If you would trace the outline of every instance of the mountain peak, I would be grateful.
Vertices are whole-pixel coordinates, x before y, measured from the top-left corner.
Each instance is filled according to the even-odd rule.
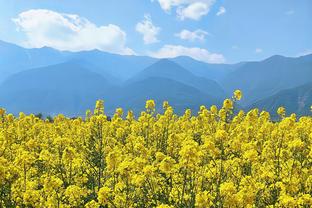
[[[178,64],[171,60],[167,59],[160,59],[160,60],[148,67],[141,73],[146,74],[147,74],[155,76],[167,75],[174,76],[180,74],[192,75],[193,74]]]
[[[265,61],[272,61],[286,59],[287,57],[280,55],[274,55],[264,60]]]
[[[174,64],[176,63],[171,60],[167,58],[163,58],[161,59],[160,59],[154,64],[159,63],[167,63],[165,64],[169,63]]]

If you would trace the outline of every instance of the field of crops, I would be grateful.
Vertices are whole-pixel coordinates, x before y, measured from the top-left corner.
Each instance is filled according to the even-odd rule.
[[[285,116],[285,108],[278,108],[279,121],[271,121],[269,114],[255,109],[248,112],[233,113],[233,106],[241,97],[240,91],[235,91],[233,98],[225,100],[221,110],[214,106],[207,108],[202,105],[195,117],[188,109],[183,116],[174,115],[174,110],[167,102],[163,102],[164,114],[155,113],[155,104],[153,100],[146,101],[146,110],[136,119],[132,113],[117,109],[111,120],[105,116],[103,101],[97,101],[94,111],[87,111],[85,118],[70,119],[60,115],[54,118],[53,121],[40,119],[32,115],[27,116],[21,112],[17,118],[0,108],[0,207],[157,207],[161,208],[182,207],[310,207],[312,203],[312,117],[295,118],[297,115]]]

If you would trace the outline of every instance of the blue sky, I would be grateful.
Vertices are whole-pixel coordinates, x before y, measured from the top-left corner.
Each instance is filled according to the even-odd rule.
[[[187,55],[199,60],[211,63],[232,63],[250,60],[260,60],[276,54],[288,56],[297,56],[312,53],[312,0],[306,0],[87,0],[0,0],[0,39],[27,47],[38,47],[47,46],[56,48],[60,50],[69,50],[73,51],[97,49],[114,53],[145,55],[157,57],[172,57],[182,55]]]

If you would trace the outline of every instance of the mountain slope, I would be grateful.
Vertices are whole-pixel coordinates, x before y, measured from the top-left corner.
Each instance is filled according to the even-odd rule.
[[[63,113],[69,115],[75,115],[82,114],[88,108],[93,107],[95,101],[103,96],[112,87],[108,80],[100,75],[78,66],[70,62],[24,71],[11,76],[4,82],[0,85],[0,105],[6,108],[11,112],[16,113],[23,111],[29,113],[33,113],[40,112],[54,115],[58,113]]]
[[[85,62],[92,64],[94,67],[90,69],[100,74],[104,74],[108,73],[115,77],[117,77],[121,80],[125,80],[157,61],[157,59],[143,56],[127,56],[109,53],[97,50],[85,51],[77,52],[59,51],[48,47],[28,49],[6,42],[0,41],[0,72],[2,76],[0,76],[0,83],[6,78],[11,75],[29,69],[52,65],[69,61],[74,61],[82,63]]]
[[[91,51],[87,51],[79,52],[72,54],[71,58],[77,60],[83,60],[93,64],[98,70],[94,72],[101,73],[101,71],[105,71],[113,76],[117,77],[121,80],[125,80],[130,78],[158,60],[150,57],[142,56],[127,56],[112,54],[97,50],[93,50]]]
[[[221,83],[224,88],[229,92],[231,92],[236,89],[241,89],[244,94],[244,99],[241,101],[245,104],[248,105],[269,96],[273,95],[281,90],[296,87],[312,81],[312,55],[296,58],[289,58],[281,56],[274,56],[260,62],[247,62],[224,78]]]
[[[189,108],[195,111],[197,111],[200,105],[205,105],[209,106],[215,104],[220,104],[221,101],[204,93],[199,90],[195,88],[174,80],[162,77],[148,77],[148,78],[134,82],[129,83],[117,92],[119,98],[115,102],[126,109],[132,108],[137,112],[140,110],[144,109],[144,105],[146,100],[150,99],[154,99],[158,106],[158,110],[160,110],[162,106],[162,101],[169,101],[170,105],[172,105],[177,113],[183,113],[185,109]]]
[[[212,80],[204,79],[206,78],[196,76],[184,68],[172,61],[167,59],[162,59],[148,67],[144,70],[129,80],[128,79],[128,83],[143,80],[147,78],[156,77],[160,77],[174,80],[198,89],[199,90],[208,95],[220,98],[224,98],[225,94],[222,88],[218,84],[218,83]]]
[[[220,80],[237,68],[241,66],[244,63],[234,64],[210,64],[198,61],[186,56],[181,56],[176,58],[170,59],[173,61],[183,67],[197,76],[203,77],[207,79],[216,80]]]
[[[66,61],[67,58],[70,53],[68,52],[61,52],[51,48],[46,47],[40,48],[29,49],[23,48],[14,44],[4,42],[0,40],[0,75],[1,73],[0,79],[0,83],[12,74],[16,73],[33,68],[36,68],[59,63]]]
[[[301,116],[310,114],[310,106],[312,106],[312,82],[307,84],[297,87],[281,91],[274,95],[259,101],[250,106],[249,109],[254,108],[259,108],[265,110],[269,112],[274,116],[278,116],[276,114],[277,109],[281,106],[285,107],[288,113],[296,113],[296,114]]]

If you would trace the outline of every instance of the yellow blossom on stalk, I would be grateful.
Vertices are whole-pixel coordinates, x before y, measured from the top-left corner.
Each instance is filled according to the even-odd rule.
[[[216,133],[215,137],[216,139],[225,140],[228,136],[227,132],[224,130],[218,130]]]
[[[108,204],[109,194],[111,190],[109,190],[111,189],[107,187],[103,187],[99,190],[98,195],[98,201],[101,205],[105,205]]]
[[[229,110],[233,108],[233,101],[229,99],[225,99],[227,100],[224,100],[223,104],[223,108]]]
[[[120,118],[123,114],[123,109],[121,108],[117,108],[116,111],[116,116],[117,114]]]
[[[152,176],[152,175],[156,169],[152,166],[150,165],[148,165],[144,167],[143,172],[146,176]]]
[[[159,168],[162,172],[166,174],[170,174],[173,170],[173,165],[175,164],[175,160],[170,157],[169,158],[168,156],[164,158],[161,162],[159,166]]]
[[[226,182],[222,184],[221,183],[220,189],[221,195],[225,196],[229,196],[234,194],[235,192],[236,194],[236,188],[233,182]]]
[[[81,205],[83,201],[82,199],[86,194],[86,192],[81,188],[75,185],[72,185],[68,187],[67,188],[65,191],[65,198],[66,196],[68,200],[70,205],[75,207]]]
[[[258,156],[258,152],[254,149],[252,149],[245,151],[245,152],[243,156],[244,158],[252,162],[255,162],[256,161]]]
[[[195,207],[202,208],[206,208],[208,205],[208,207],[212,205],[213,205],[212,198],[209,193],[208,191],[203,191],[205,192],[199,192],[196,196],[196,202]]]
[[[164,101],[163,104],[163,109],[167,109],[169,106],[169,102],[168,101]]]
[[[293,197],[289,195],[284,194],[280,196],[279,199],[279,204],[282,206],[292,208],[298,207],[296,206],[297,204],[295,198],[293,198]]]
[[[132,112],[131,110],[129,111],[128,112],[126,119],[131,120],[134,118],[133,110]]]
[[[0,108],[0,116],[3,116],[5,114],[5,110],[2,108]]]
[[[166,204],[162,204],[160,205],[159,205],[155,208],[172,208],[174,207]]]
[[[87,120],[89,120],[91,118],[92,114],[91,110],[87,109],[89,110],[87,110],[85,115]]]
[[[104,114],[104,101],[103,100],[100,100],[96,101],[96,103],[94,113],[96,115]]]
[[[98,204],[99,203],[93,200],[89,202],[85,205],[85,208],[97,208],[101,206]]]
[[[145,106],[146,110],[150,110],[151,111],[155,109],[155,101],[153,100],[148,100],[147,99],[146,104]]]
[[[217,106],[213,105],[214,106],[211,106],[210,110],[213,114],[217,114],[218,112]]]
[[[242,92],[239,90],[235,90],[234,93],[234,98],[237,100],[241,100],[242,96]]]
[[[284,107],[279,107],[277,111],[277,113],[281,118],[282,116],[282,118],[286,116],[286,111]]]

